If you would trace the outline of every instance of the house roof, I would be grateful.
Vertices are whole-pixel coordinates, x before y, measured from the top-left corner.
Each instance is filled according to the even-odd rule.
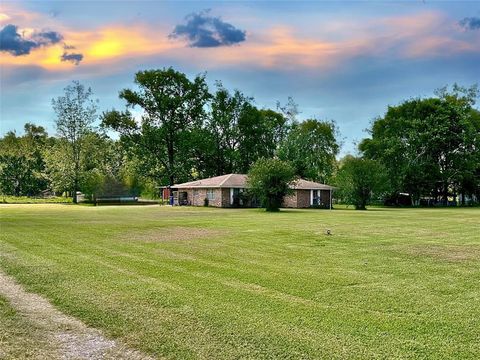
[[[301,190],[332,190],[335,188],[334,187],[324,184],[306,180],[302,179],[298,179],[295,183],[292,188],[294,189]]]
[[[210,178],[193,181],[180,184],[173,185],[172,188],[182,189],[195,188],[245,188],[247,181],[247,175],[243,174],[228,174],[226,175],[218,176]],[[292,187],[293,189],[302,190],[329,190],[334,189],[334,187],[327,185],[302,179],[298,179]]]
[[[180,184],[173,185],[172,188],[246,188],[247,175],[241,174],[228,174],[226,175],[218,176],[210,178],[193,181]]]

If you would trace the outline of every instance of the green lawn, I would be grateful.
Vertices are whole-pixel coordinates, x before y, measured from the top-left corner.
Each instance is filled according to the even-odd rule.
[[[57,196],[49,197],[38,197],[16,196],[12,196],[0,195],[0,203],[13,204],[34,204],[57,203],[72,203],[72,198],[68,197],[69,198]]]
[[[202,358],[215,359],[259,358],[296,359],[300,358],[351,359],[379,358],[386,359],[480,359],[480,209],[372,209],[362,212],[351,210],[286,210],[279,213],[266,213],[258,209],[231,209],[116,206],[92,207],[65,205],[1,205],[0,269],[13,276],[30,291],[46,297],[61,311],[74,316],[133,347],[155,356],[176,359]],[[0,322],[15,319],[11,310],[0,309]],[[333,235],[324,235],[328,227]]]
[[[37,359],[52,359],[55,354],[54,350],[46,340],[40,330],[34,326],[25,319],[10,305],[6,299],[0,296],[0,359],[5,360],[15,360],[28,358]]]

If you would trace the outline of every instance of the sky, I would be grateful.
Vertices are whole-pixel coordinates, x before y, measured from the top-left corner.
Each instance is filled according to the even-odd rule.
[[[124,110],[125,104],[117,96],[121,89],[134,87],[134,73],[141,70],[171,67],[185,73],[191,78],[205,71],[209,86],[214,89],[215,80],[221,80],[227,89],[238,89],[255,98],[257,107],[275,109],[277,101],[285,104],[291,95],[300,109],[299,120],[310,118],[336,121],[341,134],[342,154],[355,153],[355,143],[368,135],[365,131],[373,119],[384,114],[389,105],[396,105],[409,98],[432,96],[435,89],[455,83],[467,86],[480,82],[480,1],[341,1],[263,1],[247,2],[193,1],[189,2],[129,1],[2,1],[0,7],[0,135],[14,129],[20,135],[26,121],[44,126],[51,134],[55,134],[54,119],[51,100],[61,95],[68,84],[75,79],[91,88],[99,102],[99,113],[114,108]]]

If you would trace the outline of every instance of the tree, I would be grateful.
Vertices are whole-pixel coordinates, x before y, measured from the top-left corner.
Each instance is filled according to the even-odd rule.
[[[206,138],[211,140],[211,156],[215,159],[214,163],[215,165],[214,175],[218,176],[223,174],[237,172],[238,166],[240,159],[238,148],[240,145],[240,138],[241,132],[239,124],[246,108],[250,106],[252,99],[245,96],[245,95],[236,89],[232,95],[228,90],[224,88],[221,82],[217,82],[217,90],[212,98],[211,105],[211,113],[206,128],[212,136]]]
[[[284,197],[292,192],[291,187],[295,179],[295,173],[293,168],[289,163],[276,159],[260,159],[253,164],[248,175],[248,186],[251,193],[258,198],[266,209],[266,211],[272,212],[279,211],[280,208],[283,202]]]
[[[0,190],[2,194],[7,195],[21,196],[22,195],[31,195],[26,187],[26,186],[33,181],[33,175],[30,166],[30,162],[24,155],[12,154],[2,154],[0,157]]]
[[[455,85],[450,93],[446,87],[436,91],[437,97],[424,99],[417,98],[408,100],[397,106],[389,107],[385,116],[374,121],[370,130],[371,138],[363,140],[359,147],[366,157],[380,161],[387,170],[392,187],[391,195],[394,199],[399,192],[410,193],[415,203],[421,196],[441,197],[446,204],[449,195],[455,195],[457,190],[464,191],[471,187],[466,185],[474,178],[479,158],[480,140],[478,135],[480,131],[480,123],[473,108],[478,92],[475,86],[468,89]]]
[[[469,118],[471,126],[473,126],[476,131],[470,132],[477,138],[472,141],[474,145],[467,154],[464,151],[464,156],[462,160],[464,165],[463,170],[458,179],[458,190],[462,197],[461,196],[462,205],[466,204],[465,200],[467,195],[480,201],[480,111],[476,109],[471,109]]]
[[[270,157],[273,157],[277,150],[279,145],[284,141],[290,129],[290,126],[288,122],[288,118],[281,113],[270,109],[263,109],[259,111],[263,117],[263,121],[265,125],[266,131],[263,136],[264,138],[263,142],[265,143],[267,148],[271,152]]]
[[[82,141],[82,145],[83,149],[79,161],[79,166],[82,170],[78,180],[78,188],[87,198],[93,199],[97,194],[119,195],[134,191],[127,184],[127,180],[124,173],[126,166],[126,158],[125,153],[120,143],[109,138],[104,134],[96,132],[89,132],[84,134]],[[65,139],[57,139],[51,147],[44,153],[44,157],[46,164],[46,175],[50,183],[51,189],[58,193],[61,193],[69,191],[74,178],[74,166],[71,158],[69,145]]]
[[[83,140],[84,144],[84,153],[81,159],[81,164],[84,171],[80,180],[80,188],[82,192],[93,200],[98,195],[119,195],[126,194],[129,188],[123,184],[121,171],[124,165],[124,153],[119,145],[104,134],[94,132],[90,132],[85,135]]]
[[[276,148],[269,149],[265,141],[268,130],[264,121],[264,118],[261,112],[254,106],[248,103],[244,108],[241,114],[238,125],[239,131],[238,163],[237,172],[244,173],[248,172],[253,163],[261,158],[268,158],[273,156],[273,152]]]
[[[27,122],[24,127],[25,134],[19,137],[13,132],[8,132],[0,141],[0,191],[4,194],[8,194],[18,196],[29,196],[36,195],[47,188],[47,182],[44,175],[45,165],[42,155],[43,150],[47,147],[48,135],[43,127],[35,125]]]
[[[89,88],[87,89],[77,81],[73,81],[73,83],[64,89],[65,93],[64,95],[52,100],[52,105],[57,117],[55,122],[57,131],[59,137],[64,140],[64,144],[68,161],[71,161],[72,175],[72,182],[71,187],[73,198],[73,202],[77,203],[77,191],[79,190],[80,178],[82,176],[81,157],[84,150],[83,141],[84,136],[92,130],[92,126],[96,119],[97,105],[97,101],[91,99],[93,91]]]
[[[281,145],[278,152],[279,159],[292,162],[297,176],[304,178],[325,183],[332,177],[336,164],[336,157],[340,148],[336,138],[337,130],[334,121],[322,121],[310,119],[298,124],[294,124]]]
[[[344,202],[354,205],[356,210],[366,210],[366,207],[372,198],[382,196],[386,188],[388,188],[385,171],[381,164],[373,160],[355,157],[348,155],[341,162],[340,168],[337,174],[335,182],[339,189],[337,194]]]
[[[251,104],[247,104],[243,110],[239,122],[239,132],[240,136],[239,147],[239,162],[238,171],[246,174],[254,162],[261,158],[271,158],[275,156],[280,141],[284,138],[287,131],[286,119],[282,114],[269,110],[259,110]]]
[[[49,188],[58,194],[66,193],[67,194],[72,191],[75,175],[75,165],[72,157],[71,144],[65,139],[55,139],[52,145],[44,152],[43,156],[45,163],[45,173],[49,183]],[[77,180],[78,187],[80,183],[80,179]]]
[[[279,100],[278,102],[277,100],[276,106],[278,111],[284,116],[286,120],[289,125],[292,125],[298,122],[297,117],[300,112],[298,108],[298,104],[294,101],[293,97],[289,96],[287,100],[287,103],[282,105]]]
[[[284,137],[287,131],[286,118],[281,114],[272,110],[260,110],[255,107],[253,98],[247,97],[241,92],[236,89],[232,94],[217,81],[217,90],[211,101],[211,113],[206,128],[210,135],[203,135],[205,145],[199,144],[203,154],[209,153],[209,157],[214,159],[215,168],[212,175],[220,175],[233,172],[246,173],[255,161],[263,157],[268,158],[274,156],[279,143]],[[201,156],[202,163],[209,161],[205,156]],[[205,151],[209,140],[211,151]]]
[[[140,107],[143,111],[141,123],[137,124],[129,111],[121,112],[113,110],[102,115],[102,126],[120,132],[122,141],[129,146],[131,153],[143,162],[143,167],[154,180],[160,185],[166,180],[171,185],[178,181],[190,178],[194,162],[192,147],[190,142],[192,133],[197,129],[201,128],[205,115],[204,107],[210,96],[207,87],[204,76],[198,76],[191,82],[185,74],[169,68],[161,70],[150,70],[137,72],[135,76],[135,83],[140,87],[138,91],[125,89],[120,92],[120,98],[126,100],[128,108]]]

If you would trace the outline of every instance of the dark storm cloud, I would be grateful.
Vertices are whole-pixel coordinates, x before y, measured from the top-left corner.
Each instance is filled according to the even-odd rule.
[[[56,32],[52,31],[48,32],[44,32],[34,33],[32,37],[33,39],[37,44],[44,45],[54,44],[59,42],[63,40],[63,36],[60,34]]]
[[[186,17],[186,24],[178,24],[170,35],[171,38],[183,37],[187,39],[190,47],[211,47],[228,46],[245,41],[246,37],[246,32],[237,28],[230,24],[223,21],[218,17],[211,17],[208,10],[191,14]]]
[[[39,47],[52,45],[59,42],[64,38],[61,34],[52,31],[46,32],[35,32],[28,39],[22,34],[18,33],[18,26],[11,24],[7,24],[0,32],[0,51],[8,52],[15,56],[27,55],[32,50]]]
[[[466,30],[480,30],[480,18],[478,17],[467,17],[459,21],[459,25],[465,29]]]
[[[64,52],[61,57],[61,61],[66,62],[71,62],[76,65],[79,65],[83,58],[83,54],[77,53],[70,53]]]

